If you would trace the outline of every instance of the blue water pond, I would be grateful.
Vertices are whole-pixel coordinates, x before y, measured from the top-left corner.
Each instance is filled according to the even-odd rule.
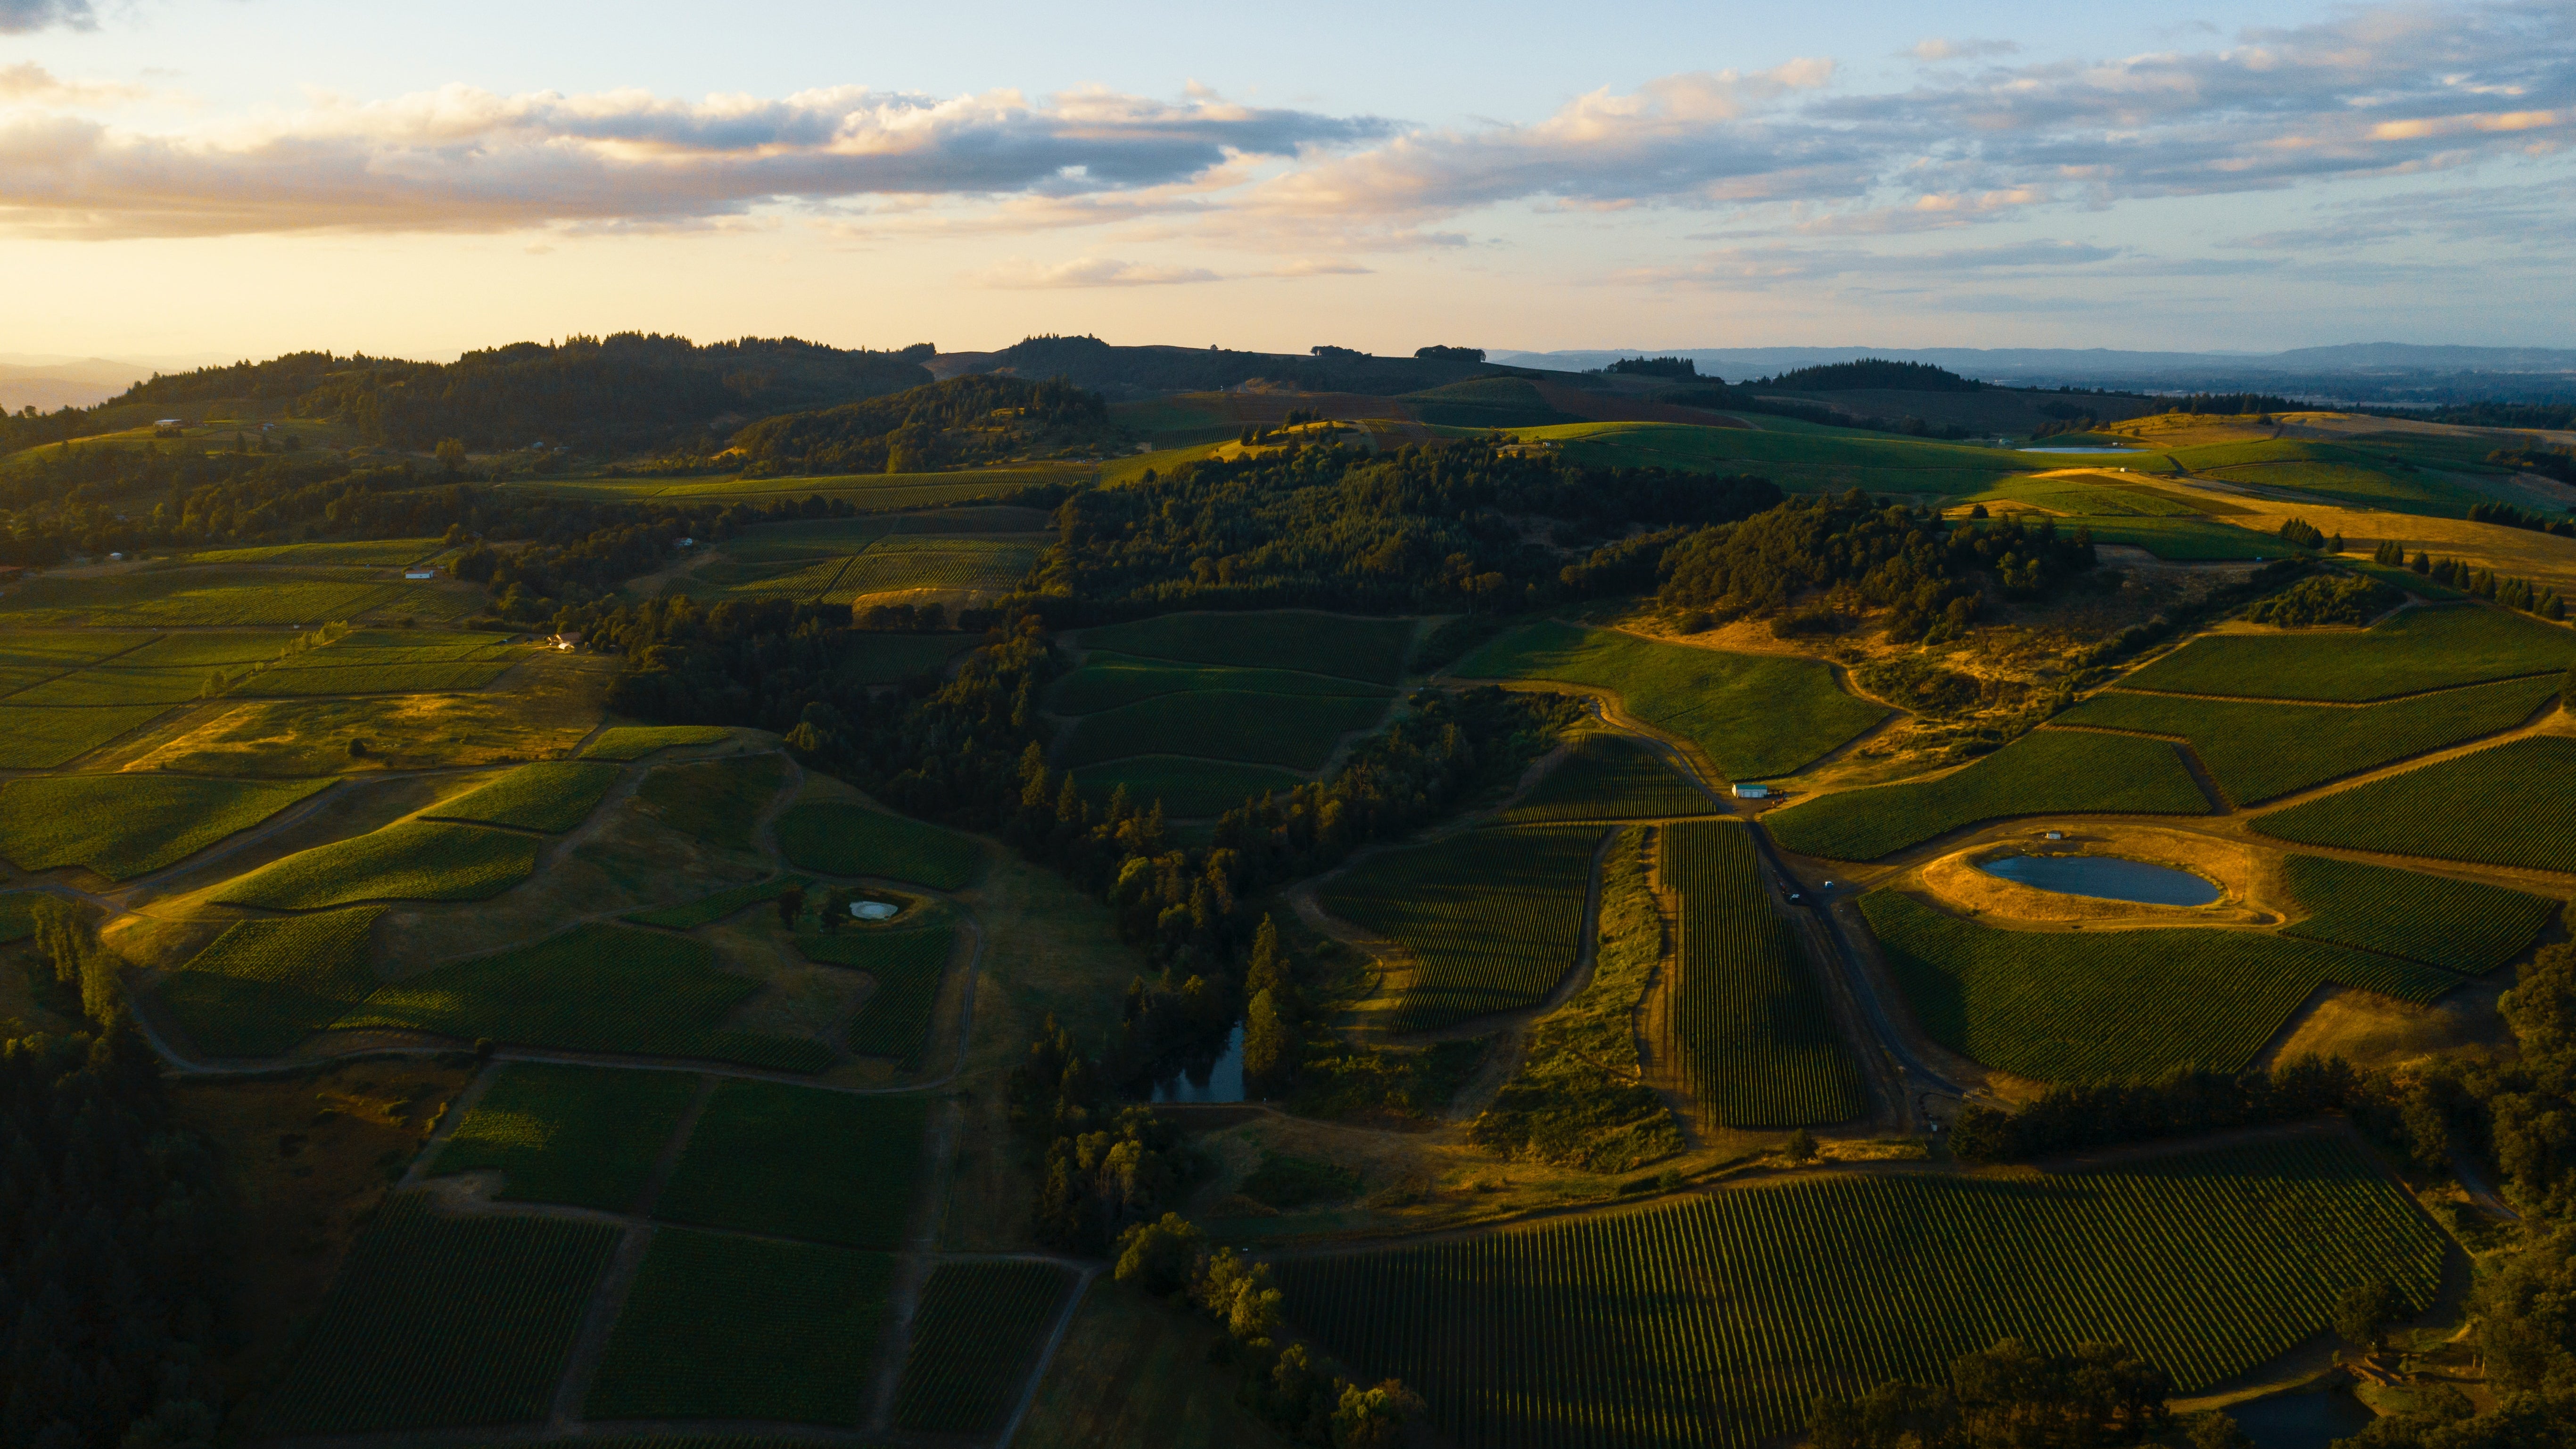
[[[2118,857],[2079,855],[2033,856],[2014,855],[1980,862],[1980,869],[1998,877],[2048,892],[2164,906],[2200,906],[2219,900],[2223,893],[2219,886],[2195,874]]]

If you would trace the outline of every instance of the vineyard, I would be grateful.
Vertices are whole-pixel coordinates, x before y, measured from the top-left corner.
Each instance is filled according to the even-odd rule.
[[[754,848],[753,832],[760,816],[786,779],[785,758],[771,752],[653,768],[643,779],[634,797],[667,826],[720,846],[747,851]]]
[[[0,705],[0,769],[48,769],[58,767],[148,722],[165,712],[166,705],[146,705],[109,708],[28,708]]]
[[[925,1284],[911,1327],[910,1345],[894,1405],[894,1423],[903,1430],[927,1433],[987,1433],[999,1428],[1008,1416],[1075,1279],[1066,1268],[1039,1262],[952,1262],[939,1265]]]
[[[1697,786],[1682,778],[1657,753],[1620,735],[1603,732],[1585,735],[1570,744],[1567,757],[1501,818],[1507,824],[1531,824],[1614,819],[1652,819],[1723,813],[1725,809]]]
[[[582,1412],[592,1420],[654,1419],[760,1421],[852,1426],[864,1417],[893,1277],[893,1260],[885,1255],[673,1229],[657,1229],[608,1344]]]
[[[1085,649],[1199,664],[1278,669],[1342,677],[1392,687],[1401,677],[1415,627],[1409,619],[1376,619],[1288,610],[1244,613],[1192,613],[1170,614],[1084,631],[1080,639]]]
[[[813,883],[805,877],[783,874],[761,882],[730,888],[678,904],[631,913],[621,918],[629,923],[686,931],[717,922],[748,907],[773,900],[791,888],[803,889]]]
[[[2408,1001],[2428,1002],[2460,983],[2460,976],[2413,962],[2292,936],[2222,928],[2166,928],[2119,931],[2046,932],[1997,930],[1952,917],[1897,892],[1881,889],[1860,901],[1893,975],[1926,1033],[1956,1052],[2018,1075],[2045,1080],[2148,1079],[2189,1064],[2229,1072],[2241,1070],[2313,990],[2326,982],[2360,987]]]
[[[2261,834],[2299,843],[2560,872],[2576,872],[2576,738],[2544,736],[2515,741],[2342,791],[2256,818],[2251,827]]]
[[[700,1087],[692,1074],[523,1062],[507,1065],[453,1130],[426,1170],[440,1175],[494,1169],[504,1176],[498,1200],[556,1203],[620,1213],[632,1211],[646,1186],[653,1166]]]
[[[412,820],[287,856],[229,883],[214,898],[221,903],[309,911],[370,900],[466,901],[495,897],[529,877],[536,867],[541,842],[522,834],[468,825]]]
[[[2132,736],[2042,729],[1958,771],[1936,778],[1837,793],[1767,815],[1764,823],[1781,846],[1808,856],[1854,861],[1873,861],[1960,828],[2013,816],[2075,813],[2206,814],[2211,806],[2171,743]]]
[[[511,827],[549,833],[567,832],[580,824],[618,780],[621,770],[611,763],[539,762],[520,766],[495,781],[424,812],[422,818]]]
[[[1278,695],[1306,695],[1385,698],[1391,691],[1382,685],[1324,675],[1277,669],[1200,665],[1095,651],[1051,688],[1048,708],[1065,716],[1087,714],[1175,694],[1215,689]]]
[[[620,726],[606,729],[581,752],[583,758],[625,762],[639,759],[665,748],[707,745],[721,743],[732,736],[733,730],[719,726],[681,725],[677,726]]]
[[[2257,804],[2347,775],[2519,726],[2559,690],[2557,677],[2537,677],[2467,687],[2359,707],[2226,700],[2112,691],[2101,693],[2056,718],[2054,724],[2185,737],[2225,793],[2239,805]]]
[[[798,938],[799,949],[811,960],[866,971],[877,984],[848,1027],[848,1046],[855,1055],[896,1058],[906,1070],[919,1070],[941,983],[954,949],[955,929],[943,926],[887,932],[853,927],[831,934],[811,933]]]
[[[1159,800],[1172,819],[1217,816],[1261,795],[1289,791],[1306,782],[1303,777],[1276,767],[1163,755],[1145,755],[1089,766],[1070,772],[1081,789],[1105,799],[1122,785],[1139,806],[1148,810]]]
[[[2167,1370],[2185,1393],[2225,1380],[2283,1353],[2325,1327],[2341,1292],[2384,1276],[2419,1310],[2437,1292],[2447,1239],[2361,1151],[2338,1138],[2306,1137],[2276,1145],[2174,1155],[2121,1171],[2076,1175],[1833,1177],[1708,1194],[1667,1208],[1358,1254],[1285,1258],[1276,1267],[1290,1317],[1369,1380],[1392,1374],[1425,1394],[1437,1424],[1460,1449],[1725,1446],[1740,1449],[1801,1430],[1817,1395],[1857,1395],[1889,1380],[1940,1383],[1954,1357],[2010,1336],[2060,1350],[2082,1340],[2122,1340]]]
[[[597,1280],[616,1246],[618,1230],[604,1225],[534,1217],[442,1217],[416,1194],[389,1198],[358,1242],[286,1378],[263,1407],[258,1429],[265,1435],[338,1434],[527,1423],[545,1419]]]
[[[77,865],[111,881],[124,881],[171,865],[308,797],[333,783],[327,779],[260,782],[119,773],[23,778],[0,785],[0,853],[19,869],[31,872]]]
[[[1037,562],[1041,546],[1033,542],[934,536],[895,536],[882,539],[856,557],[822,596],[828,602],[846,602],[876,594],[914,590],[967,590],[999,595],[1011,591]]]
[[[1274,695],[1219,689],[1164,696],[1079,717],[1061,749],[1061,763],[1077,767],[1135,755],[1182,755],[1301,770],[1321,768],[1345,733],[1373,728],[1388,711],[1386,696]]]
[[[2357,703],[2466,684],[2561,671],[2576,659],[2576,643],[2567,632],[2510,610],[2462,605],[2406,609],[2360,632],[2204,635],[2122,679],[2122,688],[2173,693]]]
[[[363,907],[290,918],[243,920],[229,927],[183,968],[167,977],[158,990],[161,1001],[200,1051],[214,1057],[264,1057],[284,1054],[355,1007],[381,985],[371,966],[370,931],[384,907]]]
[[[1604,690],[1619,696],[1625,713],[1696,745],[1728,780],[1758,779],[1793,773],[1872,727],[1889,713],[1884,706],[1856,698],[1840,688],[1831,666],[1819,660],[1733,653],[1651,641],[1633,635],[1542,621],[1492,641],[1460,661],[1451,672],[1460,678],[1560,681]]]
[[[972,838],[903,817],[838,802],[800,801],[781,815],[774,826],[781,853],[797,868],[838,876],[873,876],[905,881],[940,890],[956,890],[971,883],[982,865],[982,847]]]
[[[1318,897],[1326,910],[1401,944],[1416,961],[1413,982],[1389,1025],[1396,1032],[1434,1030],[1487,1014],[1529,1006],[1545,997],[1574,965],[1579,951],[1593,856],[1603,834],[1598,828],[1562,826],[1472,831],[1426,846],[1373,858],[1322,887]]]
[[[1803,949],[1764,887],[1760,861],[1749,827],[1729,820],[1677,823],[1662,830],[1661,880],[1680,897],[1678,959],[1667,1056],[1682,1063],[1696,1095],[1714,1119],[1733,1127],[1777,1127],[1838,1122],[1860,1115],[1866,1104],[1860,1073]]]
[[[765,1082],[734,1080],[721,1084],[704,1112],[656,1209],[656,1216],[675,1222],[862,1248],[891,1249],[900,1246],[919,1168],[928,1103],[917,1096],[854,1096]]]
[[[2285,933],[2418,961],[2468,976],[2482,975],[2504,965],[2531,946],[2561,902],[2499,887],[2330,858],[2294,855],[2285,860],[2285,881],[2292,895],[2312,915],[2283,929]]]

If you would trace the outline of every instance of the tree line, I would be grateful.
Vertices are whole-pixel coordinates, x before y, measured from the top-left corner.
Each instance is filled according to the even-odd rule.
[[[1060,380],[1030,382],[1011,377],[968,375],[858,402],[771,417],[748,425],[733,436],[729,449],[740,453],[745,476],[929,471],[1049,453],[1068,448],[1099,450],[1117,446],[1124,433],[1111,422],[1103,398]]]

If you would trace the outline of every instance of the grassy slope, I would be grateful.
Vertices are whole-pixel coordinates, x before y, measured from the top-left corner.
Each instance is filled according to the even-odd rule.
[[[1634,636],[1543,621],[1489,642],[1453,667],[1452,674],[1469,679],[1555,680],[1612,691],[1635,718],[1693,741],[1728,779],[1756,779],[1793,773],[1884,719],[1887,709],[1842,692],[1830,667],[1820,660],[1730,653],[1655,642]]]
[[[383,907],[361,907],[298,917],[238,921],[160,985],[158,997],[200,1051],[213,1056],[249,1058],[283,1055],[357,1006],[381,984],[371,965],[370,932]]]
[[[1327,911],[1399,942],[1417,961],[1414,979],[1397,1014],[1396,1031],[1419,1031],[1530,1005],[1544,998],[1572,966],[1577,956],[1592,853],[1601,835],[1597,827],[1558,826],[1469,832],[1421,847],[1379,856],[1323,885],[1319,896]]]
[[[1558,441],[1576,461],[1623,466],[1656,466],[1702,472],[1762,474],[1792,491],[1825,491],[1859,487],[1880,492],[1967,494],[2034,467],[2029,457],[2011,451],[1793,423],[1786,419],[1758,417],[1752,430],[1649,422],[1590,422],[1517,429],[1523,439]]]
[[[499,1199],[557,1203],[615,1212],[632,1211],[657,1159],[699,1088],[697,1079],[687,1074],[523,1062],[507,1065],[469,1113],[455,1126],[429,1168],[440,1175],[491,1168],[504,1174]]]
[[[677,1222],[889,1251],[901,1245],[920,1160],[928,1103],[919,1096],[856,1096],[755,1081],[729,1081],[718,1087],[656,1209],[658,1216]]]
[[[726,726],[617,726],[604,731],[582,751],[583,757],[619,761],[640,759],[663,748],[716,744],[730,738],[733,732]]]
[[[786,778],[786,762],[779,754],[765,753],[654,768],[642,781],[635,798],[668,826],[718,845],[740,850],[752,850],[756,821]]]
[[[0,854],[23,870],[38,871],[66,865],[80,865],[110,880],[121,881],[158,870],[262,821],[333,783],[328,779],[254,782],[133,774],[22,778],[0,785]]]
[[[2019,815],[2079,813],[2201,814],[2211,807],[2171,744],[2154,739],[2041,729],[1950,775],[1827,795],[1766,816],[1764,824],[1784,847],[1807,855],[1855,861],[1871,861],[1968,825]]]
[[[794,805],[777,819],[776,833],[781,853],[797,868],[833,875],[886,877],[945,890],[959,889],[973,880],[981,865],[983,847],[972,838],[899,816],[837,802],[807,800]]]
[[[221,903],[309,911],[367,900],[482,900],[501,894],[534,873],[540,842],[512,832],[430,821],[407,821],[285,857],[230,883],[214,898]]]
[[[422,818],[502,826],[552,833],[567,832],[584,821],[618,779],[621,771],[615,764],[572,762],[536,762],[520,766],[503,777],[458,798],[441,803]]]

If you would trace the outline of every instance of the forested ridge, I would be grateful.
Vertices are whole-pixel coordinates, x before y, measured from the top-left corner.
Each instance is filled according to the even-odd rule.
[[[792,473],[916,472],[994,462],[1064,451],[1095,451],[1115,446],[1121,438],[1100,396],[1057,380],[1033,382],[1007,377],[970,375],[869,400],[769,418],[745,427],[730,440],[747,477]]]

